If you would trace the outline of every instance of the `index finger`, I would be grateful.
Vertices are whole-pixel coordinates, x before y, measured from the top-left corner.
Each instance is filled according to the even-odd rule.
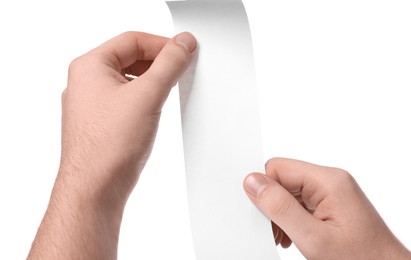
[[[165,37],[141,32],[134,32],[130,31],[119,35],[104,43],[90,52],[97,54],[102,58],[104,63],[116,70],[119,71],[132,65],[137,61],[153,61],[155,58],[169,39]]]
[[[343,172],[343,170],[331,167],[321,166],[306,162],[297,160],[281,158],[271,158],[266,165],[266,175],[276,181],[288,191],[296,196],[301,196],[303,200],[308,199],[315,205],[316,205],[329,194],[333,192],[339,180],[339,174],[334,174],[338,172]]]

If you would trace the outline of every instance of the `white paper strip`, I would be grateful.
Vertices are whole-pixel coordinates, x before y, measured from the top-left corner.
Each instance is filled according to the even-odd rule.
[[[245,175],[254,171],[263,171],[263,153],[259,115],[258,96],[256,84],[251,37],[246,13],[242,1],[175,1],[167,3],[172,14],[176,31],[191,31],[198,40],[199,53],[196,65],[190,68],[179,83],[185,160],[190,217],[196,256],[197,260],[267,260],[279,259],[272,234],[270,221],[262,215],[248,199],[243,191],[242,184]]]

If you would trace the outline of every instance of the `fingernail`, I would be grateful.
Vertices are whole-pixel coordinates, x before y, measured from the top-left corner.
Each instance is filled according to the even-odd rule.
[[[250,194],[255,197],[257,197],[263,193],[266,188],[268,184],[268,181],[264,175],[260,174],[250,174],[246,179],[244,183],[244,187],[246,191]]]
[[[191,33],[187,32],[182,32],[184,33],[179,34],[176,36],[175,37],[175,42],[186,49],[189,53],[192,53],[196,47],[197,43],[195,38]]]

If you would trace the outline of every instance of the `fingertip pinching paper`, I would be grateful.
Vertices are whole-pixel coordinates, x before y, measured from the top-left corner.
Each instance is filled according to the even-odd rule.
[[[198,39],[198,56],[179,83],[185,161],[190,217],[193,239],[197,260],[271,260],[280,259],[275,247],[270,221],[258,211],[248,199],[243,190],[243,179],[248,173],[264,170],[263,154],[257,89],[251,36],[246,13],[242,1],[173,1],[167,3],[172,14],[176,32],[189,31]]]

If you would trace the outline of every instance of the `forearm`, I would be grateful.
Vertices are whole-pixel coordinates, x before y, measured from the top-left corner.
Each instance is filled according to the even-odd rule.
[[[125,205],[150,154],[154,141],[162,107],[171,89],[183,73],[194,55],[196,44],[195,38],[189,33],[182,33],[171,39],[139,32],[127,32],[116,37],[74,60],[70,65],[69,71],[68,84],[62,96],[62,152],[60,170],[53,190],[48,208],[32,246],[28,259],[116,259],[120,225]],[[130,81],[125,73],[140,76]]]
[[[28,259],[116,259],[120,225],[125,202],[121,201],[115,201],[107,196],[99,187],[99,185],[83,185],[75,181],[69,176],[60,172],[55,184],[47,211],[42,222],[32,246]]]

